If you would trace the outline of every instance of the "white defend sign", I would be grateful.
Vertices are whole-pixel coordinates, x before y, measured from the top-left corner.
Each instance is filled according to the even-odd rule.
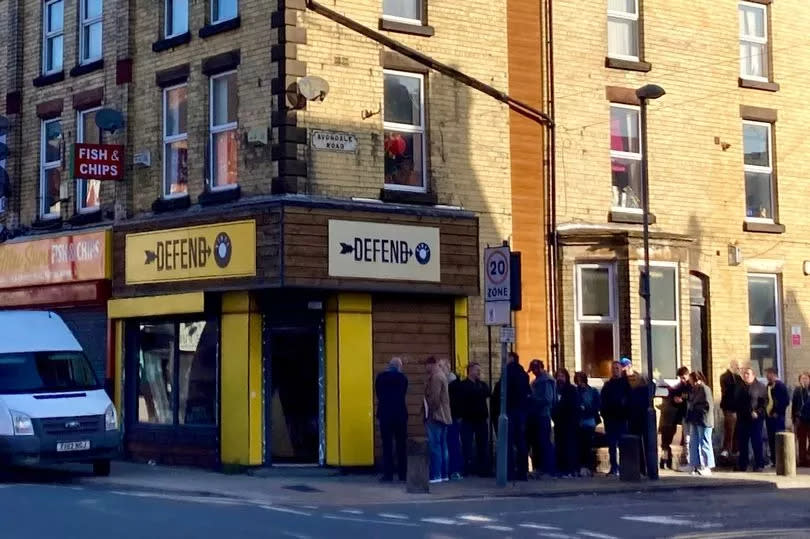
[[[511,297],[510,280],[510,250],[508,246],[485,249],[484,256],[485,265],[484,269],[485,277],[485,302],[504,301],[508,303]]]

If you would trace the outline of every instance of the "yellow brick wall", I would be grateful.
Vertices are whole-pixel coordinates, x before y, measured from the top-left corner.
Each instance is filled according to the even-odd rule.
[[[299,14],[307,31],[307,45],[298,47],[298,59],[307,63],[308,74],[325,78],[330,83],[330,92],[324,103],[309,102],[306,111],[299,113],[299,126],[315,129],[332,129],[354,133],[359,138],[356,155],[307,150],[310,190],[314,194],[346,197],[355,196],[378,198],[383,185],[384,165],[382,113],[363,120],[362,111],[380,111],[383,98],[383,69],[380,58],[381,46],[313,12]],[[509,238],[511,227],[511,194],[509,182],[508,108],[496,101],[433,71],[426,82],[427,131],[429,150],[429,182],[436,190],[440,204],[458,205],[479,214],[481,248]],[[389,36],[500,89],[507,90],[505,2],[473,1],[463,3],[428,2],[428,22],[436,30],[432,38],[388,32]],[[375,30],[382,13],[382,2],[369,0],[337,0],[331,8]],[[483,325],[483,300],[479,297],[470,302],[470,326],[471,360],[487,363],[486,331]]]
[[[782,86],[777,93],[738,87],[739,60],[737,2],[699,3],[673,0],[644,0],[643,5],[643,60],[653,65],[649,74],[605,68],[607,41],[606,2],[555,1],[554,26],[557,138],[558,222],[606,225],[611,202],[611,177],[609,151],[609,104],[605,96],[605,86],[635,88],[650,82],[663,86],[668,94],[650,105],[648,122],[651,212],[658,218],[654,230],[686,235],[694,240],[681,277],[689,270],[702,272],[710,277],[711,350],[713,361],[714,385],[730,359],[748,360],[749,350],[746,272],[765,269],[781,273],[783,308],[782,331],[784,378],[793,384],[799,372],[810,368],[810,348],[807,344],[810,296],[801,263],[810,258],[810,245],[806,239],[807,214],[807,111],[804,81],[809,62],[799,52],[805,43],[810,11],[801,0],[782,0],[769,6],[774,81]],[[779,117],[774,129],[779,219],[787,231],[779,235],[742,232],[745,204],[740,104],[777,109]],[[688,284],[682,286],[682,359],[689,362]],[[729,244],[740,246],[745,261],[740,266],[729,266],[727,252]],[[790,346],[790,327],[801,326],[805,341],[799,349]],[[637,279],[631,279],[630,308],[637,308]],[[633,351],[638,353],[638,326],[633,324]],[[726,150],[715,144],[715,137],[731,146]]]

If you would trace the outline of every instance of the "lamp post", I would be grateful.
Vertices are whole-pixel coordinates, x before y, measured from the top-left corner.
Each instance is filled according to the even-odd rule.
[[[641,294],[644,300],[644,321],[646,356],[646,363],[650,397],[647,412],[647,426],[646,439],[644,445],[648,479],[658,479],[657,433],[656,416],[653,401],[655,393],[655,383],[653,377],[653,356],[651,324],[649,230],[649,194],[646,116],[647,106],[647,101],[658,99],[667,93],[662,87],[653,84],[649,84],[636,89],[636,95],[640,101],[642,152],[641,183],[643,212],[642,217],[643,235],[644,269]]]

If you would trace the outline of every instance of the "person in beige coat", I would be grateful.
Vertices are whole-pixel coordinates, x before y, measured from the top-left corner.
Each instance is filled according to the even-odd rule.
[[[449,480],[448,467],[447,428],[452,422],[447,378],[436,359],[429,356],[426,360],[426,368],[428,376],[426,381],[424,394],[426,426],[430,451],[430,483],[436,483]]]

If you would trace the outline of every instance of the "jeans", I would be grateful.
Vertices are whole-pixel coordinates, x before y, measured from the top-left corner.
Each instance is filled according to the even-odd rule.
[[[486,419],[478,422],[473,422],[465,421],[461,423],[461,435],[466,475],[477,474],[484,477],[490,473],[489,458],[489,424]]]
[[[610,472],[614,473],[619,471],[618,449],[619,441],[623,435],[627,434],[627,426],[626,422],[622,420],[610,419],[605,418],[605,434],[608,442],[610,461]]]
[[[404,481],[406,478],[406,465],[407,461],[406,450],[407,428],[407,420],[403,421],[380,421],[380,433],[382,442],[383,460],[383,478],[388,480],[393,479],[394,467],[394,448],[396,448],[397,470],[398,479]]]
[[[744,471],[748,468],[749,462],[749,442],[753,450],[754,458],[754,469],[760,469],[764,468],[763,442],[762,434],[763,436],[764,419],[760,418],[753,420],[750,419],[741,421],[738,419],[736,429],[739,453],[738,464],[738,469]]]
[[[526,480],[528,476],[528,448],[526,434],[526,413],[518,410],[508,413],[509,424],[508,431],[508,480]]]
[[[448,477],[457,474],[461,475],[464,470],[464,458],[462,452],[461,442],[460,438],[461,424],[460,420],[454,420],[453,423],[447,426],[447,430],[448,468]]]
[[[551,475],[555,473],[554,456],[554,447],[551,440],[552,430],[550,417],[532,414],[527,423],[527,437],[529,445],[533,468],[534,472],[541,472],[547,475]]]
[[[689,448],[690,456],[690,464],[695,468],[715,468],[715,463],[714,454],[712,444],[712,428],[701,425],[693,424],[689,424],[690,434]]]
[[[779,416],[775,417],[770,417],[766,418],[766,424],[769,448],[769,452],[770,462],[775,466],[776,458],[776,452],[775,447],[776,443],[776,433],[784,431],[786,428],[784,416]]]
[[[441,479],[447,477],[447,425],[438,421],[428,420],[427,425],[428,440],[430,451],[430,480]]]

